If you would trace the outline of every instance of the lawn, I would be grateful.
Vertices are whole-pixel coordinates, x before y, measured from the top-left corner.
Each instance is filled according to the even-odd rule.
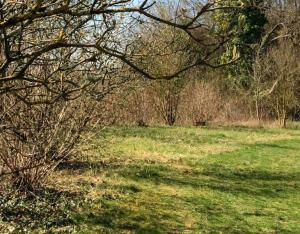
[[[300,131],[296,130],[213,127],[204,128],[188,127],[151,127],[147,128],[129,127],[112,127],[100,132],[95,129],[88,144],[84,142],[80,147],[84,159],[67,164],[55,173],[52,180],[57,188],[81,191],[85,199],[76,209],[70,213],[72,230],[81,233],[273,233],[300,233]],[[65,231],[65,227],[57,230]]]

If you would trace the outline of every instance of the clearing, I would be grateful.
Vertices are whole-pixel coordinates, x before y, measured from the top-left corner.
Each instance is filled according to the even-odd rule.
[[[173,233],[300,233],[300,130],[215,127],[200,128],[192,127],[151,127],[147,128],[129,127],[111,127],[102,131],[95,129],[93,135],[85,135],[89,140],[82,143],[80,147],[83,156],[82,160],[65,163],[55,172],[48,185],[48,189],[42,190],[42,196],[34,196],[30,199],[10,197],[0,199],[0,233],[16,231],[16,227],[22,232],[46,233]]]
[[[82,146],[82,151],[89,160],[82,162],[75,162],[68,168],[60,171],[56,176],[56,184],[63,185],[85,192],[88,200],[73,217],[76,227],[82,233],[300,233],[300,130],[266,129],[234,128],[220,127],[212,128],[180,127],[153,127],[149,128],[127,127],[113,127],[105,130],[104,137],[94,136],[88,146]],[[108,147],[105,152],[97,146],[104,144]]]

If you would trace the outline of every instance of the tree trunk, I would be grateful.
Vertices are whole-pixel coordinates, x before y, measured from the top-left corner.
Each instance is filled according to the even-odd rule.
[[[259,126],[261,122],[260,113],[258,100],[255,101],[256,111],[256,116]]]
[[[284,110],[283,115],[283,128],[286,128],[287,126],[287,117],[286,110]]]

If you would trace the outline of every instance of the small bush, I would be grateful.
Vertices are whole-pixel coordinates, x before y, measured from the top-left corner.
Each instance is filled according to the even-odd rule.
[[[90,117],[87,112],[89,108],[82,102],[76,102],[76,104],[71,102],[60,102],[50,105],[49,104],[32,106],[11,98],[7,98],[4,103],[7,108],[3,113],[1,120],[0,139],[0,172],[9,182],[8,184],[15,190],[22,192],[33,191],[37,190],[43,183],[47,177],[61,161],[65,160],[70,157],[79,139],[82,132]]]

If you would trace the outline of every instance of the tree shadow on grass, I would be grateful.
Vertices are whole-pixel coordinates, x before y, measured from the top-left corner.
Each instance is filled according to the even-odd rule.
[[[111,193],[123,193],[120,197],[102,196],[98,201],[101,206],[98,210],[88,209],[90,212],[80,221],[92,226],[100,225],[105,230],[109,230],[113,233],[120,233],[128,231],[132,231],[135,233],[180,233],[185,232],[197,233],[202,229],[198,226],[188,227],[184,225],[182,218],[179,217],[173,212],[180,208],[179,202],[188,203],[190,208],[196,212],[215,218],[217,220],[221,219],[224,212],[233,212],[228,204],[224,203],[219,204],[210,197],[204,199],[192,196],[178,197],[168,194],[163,194],[155,195],[158,191],[143,191],[143,188],[134,186],[114,185],[110,187]],[[153,188],[157,185],[166,185],[175,189],[182,190],[189,190],[192,188],[198,191],[202,188],[206,190],[209,189],[216,192],[215,195],[225,193],[233,197],[238,196],[247,197],[253,200],[261,198],[270,199],[283,198],[288,194],[299,194],[300,184],[300,173],[284,172],[276,172],[247,168],[240,170],[229,168],[219,164],[210,165],[206,165],[202,171],[196,170],[180,170],[170,166],[159,164],[148,164],[135,162],[137,164],[131,164],[114,170],[119,176],[132,181],[135,185],[144,184],[148,185]],[[219,226],[213,227],[215,232],[223,231],[229,233],[233,230],[229,223],[218,223]],[[246,227],[242,225],[237,227],[235,222],[235,230],[241,231],[251,229],[251,224]],[[261,212],[255,212],[256,217],[266,215]],[[231,217],[233,223],[235,218]]]
[[[172,220],[177,219],[165,213],[163,214],[158,214],[156,210],[149,208],[147,212],[140,210],[133,210],[129,208],[122,206],[118,205],[118,203],[106,205],[102,202],[102,210],[96,213],[96,212],[88,214],[84,224],[86,224],[93,227],[98,226],[102,227],[104,229],[98,228],[104,231],[100,233],[127,233],[129,232],[146,234],[147,233],[179,233],[180,229],[184,229],[179,227],[175,228],[167,224],[164,220]]]
[[[181,171],[172,169],[168,167],[159,167],[151,165],[147,165],[143,168],[140,168],[133,166],[120,172],[121,175],[136,181],[142,180],[145,182],[160,184],[172,185],[184,187],[188,186],[199,189],[200,187],[208,188],[222,192],[232,193],[237,194],[241,193],[252,196],[279,197],[289,193],[296,192],[300,187],[300,173],[296,172],[292,173],[279,171],[275,172],[265,170],[245,169],[246,168],[238,170],[219,165],[206,165],[202,171]]]
[[[299,150],[300,148],[282,145],[277,144],[273,143],[256,143],[253,145],[251,145],[251,148],[255,148],[264,149],[269,148],[274,149],[275,147],[275,149],[292,150]],[[249,147],[249,145],[247,144],[243,144],[243,146]],[[282,142],[286,142],[284,141],[279,141]]]
[[[63,162],[58,165],[57,170],[77,170],[84,171],[94,169],[104,168],[108,166],[108,164],[102,161],[93,162],[87,161],[74,160],[70,161],[67,161]]]
[[[76,171],[83,172],[93,170],[101,170],[110,168],[111,169],[117,168],[121,166],[122,162],[122,161],[117,159],[115,160],[103,160],[91,161],[77,160],[73,160],[62,162],[57,166],[56,170]]]

